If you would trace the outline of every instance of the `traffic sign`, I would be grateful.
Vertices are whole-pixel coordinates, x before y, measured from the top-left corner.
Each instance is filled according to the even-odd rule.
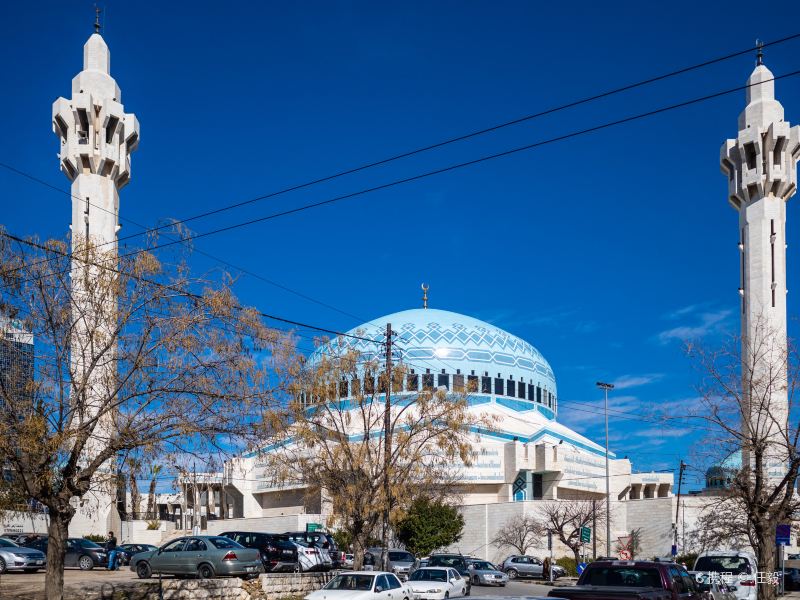
[[[322,530],[323,528],[322,524],[316,523],[307,523],[306,527],[306,531],[309,532],[314,532]]]
[[[588,563],[582,562],[577,564],[577,574],[580,575],[582,574]]]
[[[776,545],[781,546],[791,545],[791,526],[787,524],[779,524],[776,528]]]
[[[552,540],[552,532],[548,530],[547,535],[548,550],[552,550],[553,549]]]
[[[580,536],[580,541],[583,543],[587,543],[591,541],[591,528],[587,527],[581,527]]]

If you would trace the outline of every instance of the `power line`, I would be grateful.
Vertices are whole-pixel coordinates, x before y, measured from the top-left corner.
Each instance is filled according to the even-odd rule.
[[[122,237],[118,241],[122,241],[146,233],[207,217],[261,201],[367,170],[462,141],[483,135],[615,95],[707,67],[758,50],[800,38],[800,33],[796,33],[767,43],[760,43],[741,50],[619,87],[497,124],[384,158],[255,197],[250,199],[241,201],[155,227],[140,233]],[[60,189],[6,164],[0,162],[0,166],[62,192]]]
[[[148,229],[143,227],[143,232],[121,237],[114,242],[106,242],[106,244],[116,243],[148,233],[155,232],[167,227],[171,227],[268,199],[356,173],[468,139],[482,135],[581,105],[638,88],[712,65],[758,50],[800,38],[800,32],[773,41],[757,45],[712,59],[606,91],[481,129],[412,150],[358,166],[252,198],[171,222]],[[0,162],[1,167],[74,198],[71,193],[5,163]],[[437,171],[423,176],[428,176],[442,171]],[[488,157],[481,160],[487,160],[494,157]],[[466,164],[475,164],[478,160]],[[527,149],[536,145],[516,150]],[[499,156],[508,154],[503,152]]]
[[[301,206],[211,230],[206,232],[190,235],[183,239],[153,246],[151,250],[167,247],[186,241],[199,239],[301,212],[379,191],[497,159],[551,144],[635,121],[710,100],[759,85],[799,75],[800,69],[756,83],[747,84],[626,117],[521,146],[411,176]],[[129,256],[142,251],[136,251],[122,256]]]
[[[330,334],[374,343],[379,343],[372,339],[327,328],[312,325],[298,321],[270,314],[260,311],[255,311],[262,317],[295,326]],[[177,289],[172,286],[138,276],[131,273],[125,273],[116,268],[91,263],[92,265],[102,269],[106,269],[121,275],[155,286],[178,291],[195,300],[205,300],[202,296],[186,290]],[[47,252],[51,252],[73,260],[83,261],[79,258],[75,259],[72,253],[63,252],[54,248],[45,246],[19,237],[4,231],[0,231],[0,235],[15,241],[38,249]],[[28,283],[45,277],[45,276],[31,278],[17,283]],[[241,306],[235,306],[236,310],[246,310]],[[135,254],[143,252],[138,250]],[[60,274],[66,274],[66,270]]]

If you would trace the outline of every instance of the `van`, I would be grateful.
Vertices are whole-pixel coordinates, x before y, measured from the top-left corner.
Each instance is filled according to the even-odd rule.
[[[757,600],[756,574],[758,569],[755,554],[736,550],[719,550],[701,553],[697,558],[694,565],[693,571],[707,573],[721,573],[730,574],[731,578],[727,582],[738,600]]]

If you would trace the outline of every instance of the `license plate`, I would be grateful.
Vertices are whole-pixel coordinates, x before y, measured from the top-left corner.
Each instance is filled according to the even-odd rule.
[[[293,554],[291,550],[284,550],[283,549],[282,554],[289,555]]]
[[[256,568],[254,567],[246,567],[246,571],[248,572],[252,572],[255,571]]]
[[[41,560],[36,560],[34,564],[38,565],[42,565],[43,563],[43,561]]]

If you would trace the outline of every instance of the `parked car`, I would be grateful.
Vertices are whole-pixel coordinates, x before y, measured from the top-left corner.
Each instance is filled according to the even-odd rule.
[[[354,571],[338,574],[322,588],[305,596],[305,600],[413,600],[414,594],[408,586],[402,584],[396,576],[392,573],[376,571]]]
[[[468,566],[470,573],[470,581],[472,585],[494,585],[505,586],[508,581],[508,576],[497,567],[488,561],[482,560],[471,561]]]
[[[354,555],[350,553],[346,553],[348,554],[345,554],[345,560],[343,566],[345,568],[347,568],[352,569],[354,562]]]
[[[301,542],[310,547],[316,547],[326,550],[332,562],[332,568],[338,569],[343,567],[345,556],[345,552],[340,549],[331,535],[325,532],[319,531],[310,532],[304,531],[286,532],[290,540],[297,542]]]
[[[698,591],[702,593],[705,600],[736,600],[735,591],[735,586],[730,586],[718,578],[714,577],[709,572],[688,572],[696,581]]]
[[[388,552],[389,564],[389,571],[393,572],[403,581],[408,579],[409,573],[415,561],[415,556],[406,550],[389,548]],[[372,554],[375,559],[375,564],[380,565],[382,552],[382,548],[371,548],[366,551]]]
[[[300,572],[319,571],[329,571],[332,567],[332,561],[327,552],[321,548],[308,546],[306,542],[296,541],[290,541],[297,549],[298,569]]]
[[[427,567],[449,567],[453,568],[469,582],[469,574],[468,565],[478,558],[457,554],[433,554],[428,559]]]
[[[247,548],[226,537],[218,536],[194,536],[175,539],[156,550],[137,554],[132,558],[130,568],[140,578],[146,579],[155,573],[178,575],[195,575],[199,578],[206,579],[221,575],[255,577],[263,571],[259,550]]]
[[[554,580],[567,575],[567,572],[565,568],[555,563],[551,563],[551,570],[553,574],[553,578]]]
[[[733,550],[721,550],[701,553],[697,558],[692,570],[699,572],[727,573],[733,579],[725,582],[736,587],[735,593],[738,600],[756,600],[757,594],[756,580],[757,564],[754,554]]]
[[[29,573],[34,573],[46,567],[46,555],[40,551],[32,548],[22,547],[9,539],[0,537],[0,575],[11,570],[22,570]]]
[[[66,542],[66,551],[64,561],[64,567],[77,567],[83,570],[90,570],[96,567],[103,567],[107,566],[108,556],[106,550],[99,545],[89,540],[82,538],[68,538]],[[39,536],[23,545],[27,547],[33,548],[40,551],[46,556],[49,536]]]
[[[562,587],[551,591],[547,596],[576,600],[704,600],[694,580],[683,567],[674,563],[643,561],[607,561],[594,561],[587,565],[578,580],[577,585]]]
[[[800,569],[791,567],[786,567],[784,570],[784,585],[786,590],[800,590]]]
[[[231,531],[220,534],[233,540],[245,547],[259,550],[262,562],[266,572],[292,572],[298,568],[298,546],[291,542],[287,536],[283,535],[255,532]]]
[[[515,579],[518,577],[535,577],[544,578],[543,564],[541,560],[535,557],[526,555],[512,555],[505,559],[499,566],[502,571],[507,574],[509,579]]]
[[[470,581],[459,573],[454,567],[426,567],[415,570],[411,575],[407,583],[409,587],[413,592],[415,600],[443,600],[447,598],[462,597],[469,595],[470,589]]]
[[[136,553],[153,551],[158,549],[158,547],[150,544],[139,544],[128,543],[117,546],[117,558],[119,565],[130,565],[130,560]]]

